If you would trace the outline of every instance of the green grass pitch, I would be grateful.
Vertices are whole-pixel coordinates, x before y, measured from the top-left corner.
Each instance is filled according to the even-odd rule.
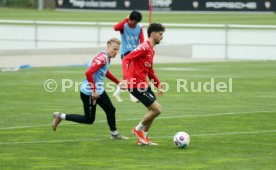
[[[196,24],[231,24],[264,25],[276,25],[276,14],[270,13],[264,13],[260,14],[254,13],[250,14],[246,13],[245,14],[239,13],[173,13],[155,12],[154,10],[152,17],[152,22],[171,23]],[[72,21],[95,22],[119,22],[131,12],[127,11],[114,12],[98,11],[83,12],[61,11],[47,10],[40,12],[35,9],[27,9],[5,8],[0,8],[0,19],[17,20],[26,20],[59,21]],[[141,22],[148,23],[148,11],[143,11],[143,21]]]
[[[14,72],[0,72],[0,169],[6,170],[15,169],[73,169],[150,169],[240,169],[276,169],[276,146],[275,142],[276,134],[276,104],[276,77],[276,61],[242,62],[196,63],[188,64],[159,64],[154,66],[161,80],[169,83],[171,89],[158,99],[163,107],[163,113],[155,120],[150,133],[152,140],[159,143],[159,146],[136,146],[134,137],[130,133],[132,127],[136,125],[146,111],[140,103],[136,104],[129,102],[127,93],[122,93],[125,103],[118,103],[112,99],[117,111],[117,125],[121,133],[130,137],[129,141],[111,141],[104,113],[99,107],[98,109],[95,123],[91,126],[62,122],[55,133],[51,130],[52,112],[57,111],[68,113],[83,113],[82,106],[78,93],[72,87],[62,94],[60,86],[62,79],[70,79],[80,83],[84,77],[85,67],[58,67],[36,68]],[[117,22],[127,16],[128,12],[80,12],[46,11],[0,8],[0,19],[23,20],[70,21],[105,22]],[[193,14],[181,13],[169,14],[153,13],[153,21],[165,23],[228,24],[257,24],[276,25],[275,14]],[[187,80],[189,82],[208,82],[212,77],[217,82],[228,82],[228,78],[233,78],[233,93],[218,93],[176,92],[176,78]],[[191,137],[191,143],[188,149],[177,149],[172,142],[173,136],[177,131],[187,131]],[[48,79],[55,79],[58,83],[57,91],[49,93],[44,90],[43,83]],[[115,65],[110,68],[119,77],[121,72],[120,66]],[[143,23],[148,21],[148,13],[145,11]],[[177,70],[166,70],[166,68],[174,68]],[[188,70],[181,70],[176,68],[185,68]]]
[[[64,169],[85,169],[89,170],[94,169],[205,169],[276,169],[276,107],[275,103],[276,99],[276,61],[219,62],[172,64],[156,64],[155,68],[161,80],[167,82],[171,89],[158,99],[163,107],[163,113],[155,121],[150,132],[152,140],[159,143],[159,146],[136,146],[136,140],[130,133],[132,127],[136,125],[144,114],[146,110],[141,103],[131,103],[128,99],[128,93],[123,93],[124,103],[118,103],[112,98],[114,104],[117,109],[117,125],[120,132],[130,137],[130,140],[120,141],[109,140],[109,132],[103,111],[98,106],[95,124],[91,126],[62,122],[55,133],[51,130],[52,114],[55,110],[67,113],[83,113],[81,100],[78,92],[74,92],[74,88],[67,89],[65,93],[61,93],[60,85],[54,93],[45,92],[43,85],[46,79],[55,79],[60,84],[63,79],[70,79],[80,83],[84,77],[85,67],[51,67],[27,69],[16,72],[0,72],[0,164],[0,170],[23,169],[55,169],[59,170]],[[185,79],[189,82],[209,82],[211,77],[217,82],[228,82],[228,77],[233,79],[233,92],[218,93],[176,92],[176,78]],[[190,147],[186,149],[177,149],[172,141],[174,134],[178,131],[187,131],[191,137]],[[110,70],[120,77],[121,69],[119,65],[111,65]],[[176,68],[171,71],[167,68]]]

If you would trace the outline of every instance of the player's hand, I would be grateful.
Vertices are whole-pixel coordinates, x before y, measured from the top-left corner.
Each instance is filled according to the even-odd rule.
[[[128,84],[127,80],[122,80],[119,84],[120,88],[123,90],[127,90],[128,88],[127,84],[128,86]]]
[[[97,104],[96,103],[96,100],[100,97],[97,92],[96,90],[95,91],[94,90],[92,94],[91,98],[92,96],[93,105]]]
[[[163,89],[161,88],[162,89],[158,89],[157,96],[160,97],[163,95]]]

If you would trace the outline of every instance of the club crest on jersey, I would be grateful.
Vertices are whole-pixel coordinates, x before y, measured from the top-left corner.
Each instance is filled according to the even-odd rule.
[[[149,62],[145,62],[144,65],[147,67],[151,67],[151,64]]]

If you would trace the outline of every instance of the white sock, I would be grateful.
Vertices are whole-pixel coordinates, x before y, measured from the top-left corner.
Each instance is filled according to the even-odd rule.
[[[115,131],[111,131],[112,136],[113,135],[117,135],[118,133],[118,131],[116,129]]]
[[[144,132],[144,135],[147,139],[148,135],[148,132]]]
[[[134,128],[138,131],[143,131],[141,130],[145,127],[144,126],[141,122]]]
[[[62,120],[66,120],[66,114],[62,113],[61,112],[60,117]]]
[[[115,92],[114,91],[114,95],[119,95],[121,91],[120,86],[118,85]]]

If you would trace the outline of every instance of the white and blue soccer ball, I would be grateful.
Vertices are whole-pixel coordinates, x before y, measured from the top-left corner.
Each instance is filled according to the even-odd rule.
[[[188,147],[188,146],[190,142],[190,137],[188,133],[181,131],[182,132],[177,132],[174,136],[173,140],[175,145],[179,148],[184,148]]]

